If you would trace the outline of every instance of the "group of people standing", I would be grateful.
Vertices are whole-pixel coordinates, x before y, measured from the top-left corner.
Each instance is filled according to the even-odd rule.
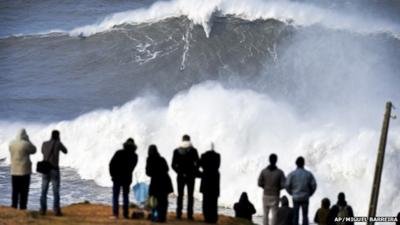
[[[296,160],[296,164],[297,168],[286,177],[285,176],[283,171],[276,166],[278,159],[277,154],[271,154],[269,157],[270,164],[264,169],[261,172],[258,179],[258,186],[264,189],[263,197],[264,219],[264,225],[277,225],[278,208],[280,199],[280,191],[285,188],[289,194],[292,195],[293,201],[293,217],[290,224],[295,225],[299,225],[299,212],[301,207],[302,213],[302,225],[309,225],[308,216],[308,211],[309,199],[313,194],[318,186],[312,173],[304,168],[305,162],[304,158],[300,156]],[[270,213],[272,217],[269,217]]]
[[[276,166],[278,158],[276,154],[271,154],[269,158],[270,163],[266,168],[262,170],[258,180],[258,184],[264,191],[263,197],[264,219],[264,225],[299,225],[299,211],[302,210],[302,225],[309,225],[308,212],[309,200],[316,190],[317,186],[315,179],[312,173],[304,168],[305,162],[304,158],[300,156],[297,158],[295,163],[297,168],[286,177],[285,176],[283,171]],[[342,223],[334,221],[336,217],[352,217],[354,216],[352,208],[346,202],[344,193],[339,193],[337,204],[330,208],[330,203],[329,199],[325,198],[322,201],[321,207],[316,213],[314,220],[314,222],[320,225],[352,225],[355,223],[347,222]],[[285,189],[292,196],[293,202],[293,208],[289,207],[289,202],[286,196],[280,197],[280,190]],[[281,202],[281,207],[279,207],[279,202]]]
[[[36,153],[36,147],[29,139],[29,137],[25,129],[21,129],[17,134],[15,139],[10,144],[9,148],[10,152],[12,187],[12,207],[24,210],[27,208],[30,182],[30,178],[32,171],[32,164],[29,156]],[[48,162],[51,168],[48,173],[42,175],[42,181],[40,203],[40,213],[45,216],[47,209],[47,194],[50,182],[52,185],[54,199],[53,206],[54,213],[57,217],[62,215],[60,205],[60,180],[59,157],[59,152],[67,153],[67,149],[60,140],[60,134],[58,130],[53,130],[49,141],[43,142],[41,150],[43,155],[43,159]]]
[[[219,172],[220,162],[220,155],[215,151],[213,146],[199,157],[197,149],[192,144],[189,135],[183,135],[181,145],[174,150],[171,167],[177,174],[177,187],[178,191],[177,202],[176,218],[181,220],[182,216],[184,189],[187,188],[187,219],[193,220],[194,187],[196,178],[201,178],[200,191],[203,195],[203,213],[205,222],[216,223],[218,219],[218,203],[220,176]],[[129,138],[123,145],[123,149],[116,152],[110,161],[109,168],[113,183],[113,216],[118,219],[119,213],[118,211],[120,190],[123,189],[123,217],[128,219],[129,195],[129,187],[132,181],[132,173],[137,163],[138,157],[136,153],[137,148],[132,138]],[[171,179],[168,174],[169,168],[165,159],[159,153],[156,145],[150,145],[148,149],[148,156],[146,162],[146,174],[151,178],[149,190],[149,196],[156,199],[157,203],[154,213],[158,213],[155,221],[160,222],[165,222],[168,208],[168,195],[173,192],[173,188]]]
[[[277,167],[278,156],[272,153],[269,157],[269,165],[260,172],[257,185],[263,189],[264,225],[299,225],[299,211],[302,210],[302,225],[309,225],[308,212],[309,200],[316,190],[317,184],[313,174],[304,168],[305,162],[303,157],[298,157],[295,163],[297,168],[286,177],[283,171]],[[220,176],[219,169],[221,161],[220,154],[215,151],[213,146],[199,157],[197,149],[192,145],[189,135],[183,135],[181,145],[174,150],[171,167],[177,174],[177,201],[176,218],[181,220],[182,216],[184,189],[187,188],[187,219],[193,220],[194,187],[196,178],[201,178],[200,191],[203,195],[202,208],[205,222],[214,223],[218,222],[218,199],[220,192]],[[36,153],[36,146],[30,141],[26,129],[21,129],[9,146],[11,163],[12,187],[12,208],[27,209],[32,164],[29,156]],[[129,193],[133,172],[138,162],[137,147],[133,139],[129,138],[123,145],[123,148],[114,154],[109,164],[109,170],[113,184],[112,190],[113,194],[112,208],[113,218],[119,218],[119,196],[122,189],[123,201],[123,218],[129,218]],[[165,222],[167,217],[168,201],[168,195],[173,192],[173,187],[169,172],[168,162],[159,153],[156,145],[149,145],[148,150],[148,156],[146,162],[146,175],[151,178],[149,190],[149,195],[156,200],[157,204],[152,212],[157,214],[155,221],[160,222]],[[67,154],[67,149],[60,140],[60,132],[53,129],[50,140],[43,142],[41,150],[44,161],[48,162],[51,167],[48,172],[42,174],[42,181],[40,203],[40,213],[45,216],[47,209],[47,194],[50,182],[52,186],[54,199],[53,208],[55,216],[61,216],[60,201],[60,180],[59,157],[60,152]],[[320,225],[354,225],[349,222],[335,222],[335,217],[354,217],[352,208],[347,204],[344,193],[339,193],[337,204],[330,208],[330,201],[326,198],[322,199],[321,208],[316,212],[314,221]],[[252,215],[256,213],[254,205],[249,201],[247,193],[243,192],[239,201],[234,206],[236,216],[252,221]],[[293,208],[289,208],[289,202],[286,196],[280,197],[281,189],[285,189],[293,198]]]

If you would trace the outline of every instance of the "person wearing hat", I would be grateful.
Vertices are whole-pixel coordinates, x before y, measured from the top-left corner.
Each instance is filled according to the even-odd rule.
[[[129,138],[123,145],[123,149],[116,152],[112,158],[109,164],[109,169],[110,175],[112,179],[113,185],[113,205],[112,209],[114,218],[117,219],[119,215],[119,196],[122,188],[123,202],[123,216],[126,220],[129,216],[129,188],[132,181],[132,174],[137,164],[138,158],[137,154],[135,152],[137,148],[133,139]]]

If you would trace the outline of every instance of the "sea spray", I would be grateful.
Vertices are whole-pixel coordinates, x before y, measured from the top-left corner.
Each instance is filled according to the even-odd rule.
[[[379,129],[365,129],[356,131],[323,122],[310,124],[305,121],[300,121],[290,106],[272,99],[266,95],[252,91],[237,89],[227,89],[215,82],[207,82],[195,86],[178,94],[166,105],[161,104],[155,97],[142,97],[110,110],[99,110],[81,116],[73,120],[48,124],[20,123],[9,124],[2,122],[0,156],[8,159],[7,144],[19,127],[25,127],[30,135],[32,141],[38,146],[48,138],[52,129],[60,129],[61,138],[69,150],[69,154],[61,156],[61,166],[75,168],[83,179],[93,179],[102,186],[111,186],[111,181],[108,172],[108,164],[111,157],[127,137],[134,137],[138,145],[139,164],[134,174],[135,181],[149,181],[144,174],[144,167],[148,144],[158,144],[161,154],[170,160],[173,149],[178,146],[181,135],[187,133],[191,135],[194,143],[201,153],[208,149],[211,141],[215,142],[216,150],[220,152],[222,157],[221,172],[221,190],[220,206],[231,206],[243,190],[247,191],[261,213],[261,189],[257,187],[257,178],[260,170],[267,165],[267,158],[270,153],[278,153],[278,164],[287,174],[295,168],[294,159],[301,154],[306,158],[306,168],[313,172],[318,182],[318,189],[311,201],[311,212],[318,208],[320,199],[327,197],[334,201],[338,192],[343,191],[347,194],[348,200],[353,206],[357,215],[364,215],[367,210],[365,206],[368,201],[374,163]],[[394,214],[399,205],[398,184],[400,174],[384,169],[379,213]],[[394,138],[399,135],[399,129],[396,125],[391,133],[386,168],[392,168],[398,163],[400,150],[398,140]],[[36,154],[32,157],[34,162],[41,159],[41,154]],[[376,115],[378,121],[381,115]],[[197,191],[196,196],[201,197]]]

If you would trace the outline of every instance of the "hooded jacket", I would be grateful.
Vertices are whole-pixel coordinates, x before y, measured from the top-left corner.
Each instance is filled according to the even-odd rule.
[[[132,180],[132,175],[133,171],[137,164],[138,158],[136,152],[135,154],[136,149],[136,145],[127,143],[124,143],[123,148],[122,150],[118,150],[114,155],[111,160],[109,164],[109,170],[112,181],[117,183],[120,184],[131,184]]]
[[[253,204],[248,200],[248,197],[246,193],[242,193],[242,194],[240,197],[240,201],[234,204],[235,217],[247,219],[247,220],[252,221],[252,215],[256,213],[256,209],[255,209]]]
[[[18,133],[15,139],[11,142],[9,147],[11,159],[11,175],[17,176],[21,176],[31,174],[31,166],[32,164],[30,158],[30,154],[34,154],[36,151],[36,147],[31,143],[27,134],[26,133],[25,129],[21,129]]]
[[[195,178],[199,173],[199,158],[198,154],[197,149],[193,147],[189,141],[184,141],[180,147],[174,150],[172,162],[172,167],[174,171],[179,175],[177,176],[190,177]]]
[[[315,191],[317,187],[317,185],[314,177],[311,172],[308,171],[303,168],[297,168],[297,169],[289,174],[286,180],[286,184],[285,184],[287,192],[293,197],[293,200],[299,202],[308,201],[309,197],[312,196]]]

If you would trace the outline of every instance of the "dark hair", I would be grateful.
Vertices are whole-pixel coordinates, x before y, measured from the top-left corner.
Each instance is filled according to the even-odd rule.
[[[341,201],[345,201],[345,194],[342,192],[341,191],[338,195],[338,201],[343,202]]]
[[[190,136],[186,134],[184,136],[183,134],[182,140],[185,141],[190,141]]]
[[[281,205],[284,206],[289,206],[289,200],[288,199],[285,195],[281,197],[280,202],[281,200]]]
[[[269,161],[271,165],[275,165],[278,159],[277,155],[273,153],[271,155],[270,153],[269,160]]]
[[[323,198],[321,202],[321,206],[326,209],[329,209],[330,205],[330,200],[327,198]]]
[[[54,140],[60,140],[60,132],[57,130],[53,130],[51,134],[51,139]]]
[[[153,144],[149,146],[148,151],[148,155],[149,157],[154,156],[159,156],[158,150],[156,145]]]
[[[249,200],[248,201],[248,196],[246,192],[242,192],[242,193],[240,197],[239,202],[248,202]]]
[[[305,164],[305,161],[303,157],[301,156],[297,158],[296,161],[297,162],[295,162],[298,167],[303,168]]]

